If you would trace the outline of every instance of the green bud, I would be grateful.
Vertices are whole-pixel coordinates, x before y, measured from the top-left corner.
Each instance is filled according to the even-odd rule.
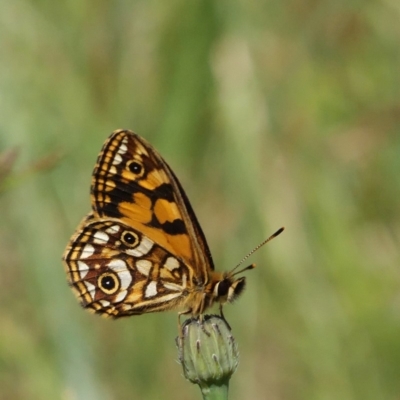
[[[213,387],[219,387],[224,386],[227,391],[230,378],[237,368],[238,362],[238,349],[228,324],[223,318],[214,315],[210,316],[207,315],[202,318],[190,319],[185,322],[182,327],[182,337],[178,338],[179,358],[182,365],[185,377],[190,381],[199,385],[203,393],[209,391]]]

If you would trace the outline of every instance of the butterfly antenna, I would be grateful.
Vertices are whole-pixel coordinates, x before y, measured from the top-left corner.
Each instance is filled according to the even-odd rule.
[[[273,234],[257,246],[249,253],[234,267],[230,273],[231,276],[233,276],[241,273],[247,270],[255,268],[255,264],[252,264],[234,273],[234,272],[238,267],[242,265],[245,260],[246,260],[254,253],[271,240],[273,239],[282,233],[285,228],[283,226],[279,229]]]

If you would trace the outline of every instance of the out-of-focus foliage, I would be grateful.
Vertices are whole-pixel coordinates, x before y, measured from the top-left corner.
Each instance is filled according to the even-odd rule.
[[[114,128],[131,128],[145,137],[164,155],[182,181],[206,233],[218,270],[229,270],[250,250],[283,224],[287,231],[251,258],[259,267],[248,273],[248,288],[240,300],[224,310],[240,347],[241,363],[231,382],[231,399],[318,400],[397,400],[400,392],[400,177],[400,8],[397,0],[343,1],[158,1],[67,0],[63,1],[5,0],[0,13],[0,151],[2,158],[0,177],[0,399],[12,400],[194,399],[200,394],[182,378],[173,338],[178,334],[175,312],[134,317],[120,321],[108,321],[81,311],[67,286],[60,258],[66,243],[82,216],[89,211],[90,175],[102,143]]]

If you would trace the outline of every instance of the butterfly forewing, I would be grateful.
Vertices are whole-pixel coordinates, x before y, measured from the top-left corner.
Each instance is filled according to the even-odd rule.
[[[200,226],[182,188],[169,167],[155,149],[146,141],[132,132],[121,130],[113,133],[104,145],[99,157],[93,174],[91,191],[93,213],[98,218],[116,218],[127,225],[141,232],[168,252],[173,254],[185,264],[194,270],[198,283],[207,283],[208,271],[214,269],[208,246]]]

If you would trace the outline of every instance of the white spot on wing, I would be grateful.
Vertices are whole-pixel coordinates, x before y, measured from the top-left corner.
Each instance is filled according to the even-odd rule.
[[[112,269],[116,272],[118,273],[118,272],[123,270],[127,270],[127,267],[126,262],[120,259],[113,259],[115,260],[111,260],[108,264],[108,267]]]
[[[121,163],[122,162],[122,158],[120,154],[116,153],[112,162],[115,165],[117,165]]]
[[[140,243],[136,248],[132,249],[128,249],[127,248],[126,253],[135,257],[140,257],[149,253],[152,248],[154,244],[155,243],[146,237],[144,235]]]
[[[155,296],[157,293],[157,282],[153,281],[151,281],[147,286],[146,288],[145,295],[146,298]]]
[[[123,154],[127,152],[128,148],[127,147],[124,143],[122,143],[119,148],[118,151],[119,154]]]
[[[152,262],[148,260],[138,260],[135,265],[138,270],[142,275],[149,276],[150,271],[152,266]]]
[[[118,295],[117,297],[118,299],[121,295],[122,291],[126,292],[126,289],[128,288],[132,281],[132,277],[127,267],[127,265],[124,260],[118,259],[114,259],[116,260],[112,260],[108,263],[108,267],[117,273],[121,283],[121,291]],[[124,298],[126,295],[126,293],[125,294]]]
[[[121,281],[121,289],[124,290],[128,288],[132,281],[132,277],[129,271],[125,270],[127,271],[119,272],[118,275]]]
[[[107,307],[110,306],[111,303],[109,301],[105,300],[101,300],[99,301],[100,303],[103,307]]]
[[[120,228],[120,226],[118,225],[114,225],[106,229],[106,232],[110,234],[115,234],[119,232]]]
[[[97,231],[93,236],[94,238],[94,242],[99,244],[106,243],[109,241],[109,237],[105,232],[101,231]]]
[[[115,299],[115,302],[119,302],[123,300],[124,300],[127,295],[127,290],[123,290],[121,291],[120,291]]]
[[[149,239],[148,238],[144,236],[142,239],[140,246],[143,250],[143,253],[146,254],[152,249],[154,242]]]
[[[93,254],[95,250],[93,246],[89,244],[86,244],[81,253],[80,257],[84,259],[89,257]]]
[[[93,301],[95,293],[95,289],[96,289],[94,285],[87,281],[84,281],[84,283],[90,296],[91,296],[91,297]]]
[[[78,267],[79,274],[81,279],[84,279],[87,274],[89,270],[89,266],[85,263],[84,262],[79,260],[77,263]]]
[[[164,267],[168,269],[169,271],[173,271],[174,269],[179,268],[179,262],[176,258],[172,257],[168,257],[164,264]]]
[[[173,291],[177,291],[181,292],[182,290],[182,286],[179,285],[174,283],[168,282],[163,283],[163,285],[165,288]]]

